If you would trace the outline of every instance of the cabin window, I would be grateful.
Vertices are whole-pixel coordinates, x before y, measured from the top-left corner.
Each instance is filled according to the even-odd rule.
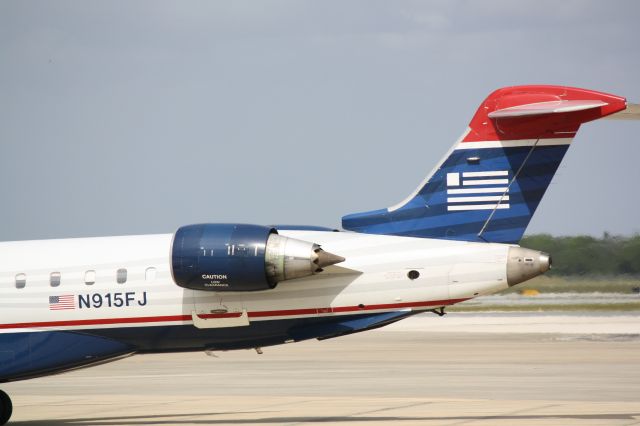
[[[22,273],[20,273],[15,276],[15,284],[16,288],[20,289],[25,287],[26,285],[26,274]]]
[[[122,268],[117,270],[117,283],[120,284],[124,284],[127,280],[127,269]]]
[[[145,274],[145,281],[150,282],[151,282],[155,281],[156,277],[156,268],[154,267],[150,267],[146,269]]]
[[[89,285],[93,285],[95,283],[96,279],[96,274],[95,270],[89,270],[85,272],[85,276],[84,278],[85,284]]]
[[[61,281],[61,273],[59,272],[52,272],[50,275],[50,286],[52,287],[56,287],[60,285]]]

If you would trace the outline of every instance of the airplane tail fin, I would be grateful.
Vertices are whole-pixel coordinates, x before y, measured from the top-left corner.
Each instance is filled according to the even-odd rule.
[[[627,105],[625,98],[600,92],[570,87],[540,85],[507,87],[495,91],[480,105],[467,130],[429,175],[412,194],[399,204],[385,209],[347,215],[342,218],[343,228],[357,232],[431,238],[507,243],[518,243],[581,124],[607,116],[624,119],[640,119],[640,105]]]

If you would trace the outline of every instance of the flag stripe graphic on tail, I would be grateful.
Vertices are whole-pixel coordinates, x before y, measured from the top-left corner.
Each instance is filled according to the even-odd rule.
[[[465,196],[447,197],[447,211],[456,211],[483,210],[498,208],[503,209],[509,209],[509,204],[508,187],[503,185],[508,185],[509,170],[499,170],[495,171],[465,172],[457,172],[447,173],[447,195],[452,195],[451,191],[459,190],[458,186],[484,186],[481,188],[476,188],[474,195]],[[488,177],[500,177],[500,179],[484,179]],[[499,193],[503,195],[487,195],[492,193]],[[494,202],[494,204],[485,204],[488,202]]]

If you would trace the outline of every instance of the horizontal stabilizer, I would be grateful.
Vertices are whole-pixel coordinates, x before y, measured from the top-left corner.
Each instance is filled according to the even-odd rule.
[[[606,117],[606,119],[617,120],[640,120],[640,104],[627,103],[626,109],[619,112]]]
[[[542,102],[520,105],[503,109],[499,109],[489,113],[488,117],[493,119],[502,118],[510,118],[532,116],[547,114],[562,113],[572,112],[598,108],[607,105],[607,103],[599,100],[553,100],[555,101]]]

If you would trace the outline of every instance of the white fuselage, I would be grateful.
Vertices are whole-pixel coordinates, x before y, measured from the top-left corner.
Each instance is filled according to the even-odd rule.
[[[509,245],[373,235],[346,232],[282,231],[283,235],[320,244],[324,249],[347,258],[344,262],[314,276],[283,282],[274,289],[256,292],[209,292],[184,289],[173,283],[170,263],[172,234],[12,242],[0,243],[0,333],[12,333],[30,331],[65,330],[193,324],[192,314],[210,315],[213,327],[226,327],[227,316],[246,311],[251,322],[304,317],[312,317],[406,310],[429,310],[480,295],[496,292],[507,287],[506,264]],[[412,270],[418,271],[419,277],[411,280],[407,273]],[[72,296],[65,306],[60,296]],[[126,274],[126,281],[118,284],[118,274],[121,280]]]

